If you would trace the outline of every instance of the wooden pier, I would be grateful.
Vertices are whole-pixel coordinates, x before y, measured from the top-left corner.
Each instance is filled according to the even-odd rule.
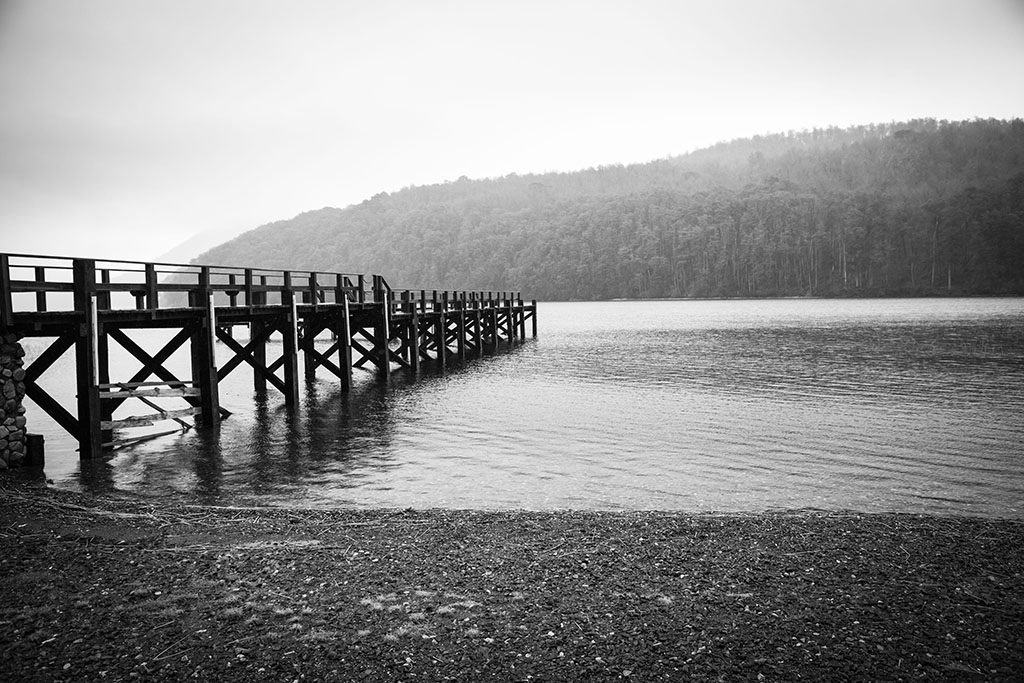
[[[531,336],[537,335],[536,301],[525,303],[518,293],[391,289],[383,276],[216,266],[112,261],[0,253],[0,334],[53,339],[24,371],[24,393],[78,441],[82,459],[125,443],[120,431],[171,419],[183,427],[215,425],[228,414],[220,405],[218,383],[243,364],[252,368],[254,392],[280,391],[289,406],[299,402],[300,374],[311,380],[319,367],[337,376],[344,392],[352,388],[353,368],[365,368],[386,379],[397,370],[417,371],[423,361],[442,365],[525,340],[529,323]],[[74,348],[76,406],[70,410],[45,391],[38,381],[64,353]],[[119,345],[143,365],[132,377],[111,378],[109,359],[111,341]],[[152,354],[131,338],[132,330],[162,328],[174,332],[162,349]],[[166,366],[167,359],[188,343],[191,357],[191,376],[178,378]],[[114,412],[127,401],[138,402],[154,412],[114,420]],[[230,359],[218,368],[215,347],[219,341],[230,350]],[[328,332],[333,343],[325,350],[318,349],[315,338]],[[248,341],[236,341],[231,328],[248,327]],[[184,407],[167,409],[167,398],[177,399]],[[267,346],[274,334],[280,335],[281,345]]]

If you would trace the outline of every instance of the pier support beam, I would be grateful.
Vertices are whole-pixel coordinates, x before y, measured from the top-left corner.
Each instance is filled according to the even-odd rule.
[[[253,364],[261,368],[266,368],[267,364],[266,342],[262,340],[266,334],[266,327],[263,321],[259,319],[254,319],[249,323],[250,337],[249,345]],[[253,388],[255,393],[260,396],[265,396],[267,392],[267,380],[263,372],[253,371]]]
[[[336,330],[340,367],[342,371],[341,380],[341,387],[344,394],[352,390],[352,368],[353,364],[351,342],[352,332],[349,301],[347,296],[342,296],[343,308],[343,315],[339,325],[340,329]]]
[[[204,426],[212,426],[220,423],[219,385],[215,354],[215,342],[217,335],[213,293],[207,295],[204,317],[193,327],[191,338],[192,378],[194,386],[200,390],[201,399],[199,416]]]
[[[383,278],[375,274],[373,284],[374,300],[379,303],[381,309],[379,318],[375,327],[372,353],[379,359],[377,363],[381,379],[386,381],[390,379],[390,355],[389,344],[391,336],[390,331],[391,304],[389,290],[383,285]]]
[[[299,400],[298,357],[299,344],[298,335],[298,318],[296,298],[296,293],[290,289],[290,273],[286,273],[286,299],[289,307],[282,330],[283,338],[283,354],[281,359],[284,369],[285,401],[288,406],[296,406]]]
[[[75,343],[77,408],[78,414],[77,436],[81,459],[89,459],[99,456],[102,449],[102,436],[101,432],[102,408],[99,393],[99,327],[95,261],[76,258],[73,263],[74,310],[83,312],[83,321],[79,327]]]

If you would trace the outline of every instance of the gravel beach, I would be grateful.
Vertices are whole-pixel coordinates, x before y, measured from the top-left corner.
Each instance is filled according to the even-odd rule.
[[[1024,523],[1015,520],[809,511],[728,514],[229,508],[119,497],[95,497],[0,479],[0,681],[446,681],[602,681],[606,680],[783,681],[1011,681],[1024,679]]]

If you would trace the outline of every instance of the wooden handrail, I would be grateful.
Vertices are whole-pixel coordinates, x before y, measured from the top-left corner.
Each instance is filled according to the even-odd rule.
[[[18,301],[24,312],[45,312],[53,308],[46,295],[71,294],[76,301],[82,298],[81,286],[97,296],[100,311],[157,310],[164,308],[203,308],[211,295],[227,298],[227,308],[289,304],[294,293],[302,295],[298,305],[314,307],[342,304],[345,298],[349,304],[390,303],[391,312],[473,310],[499,307],[510,301],[522,301],[520,294],[502,292],[496,299],[493,292],[393,289],[383,276],[333,272],[110,260],[78,259],[60,256],[0,253],[0,325],[12,326],[17,295],[32,294],[32,303]],[[114,300],[113,294],[132,295],[130,305]],[[87,267],[74,278],[76,262]],[[281,295],[280,302],[268,299],[268,294]],[[189,302],[182,302],[182,294],[188,295]],[[81,277],[91,277],[91,282],[82,282]],[[161,294],[167,295],[167,301],[160,302]],[[161,280],[162,275],[174,278]]]

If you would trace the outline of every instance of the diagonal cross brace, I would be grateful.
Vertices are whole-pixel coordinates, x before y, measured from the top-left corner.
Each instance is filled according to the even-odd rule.
[[[244,347],[232,337],[218,329],[216,337],[232,350],[236,355],[218,371],[218,380],[222,380],[226,376],[243,362],[247,363],[265,379],[281,392],[285,394],[285,383],[274,374],[274,370],[282,364],[281,358],[269,367],[263,367],[255,358],[252,351],[258,344],[265,343],[276,329],[272,326],[266,326],[260,335],[253,339]]]
[[[185,387],[187,383],[179,379],[172,373],[163,367],[163,363],[191,337],[191,330],[187,326],[181,330],[156,354],[152,356],[129,337],[120,329],[112,328],[107,331],[107,336],[115,340],[127,351],[144,365],[127,383],[143,382],[148,379],[151,375],[155,375],[172,385]],[[109,410],[111,414],[128,398],[129,397],[110,399]],[[197,406],[201,405],[201,399],[194,397],[183,397],[190,405]]]

